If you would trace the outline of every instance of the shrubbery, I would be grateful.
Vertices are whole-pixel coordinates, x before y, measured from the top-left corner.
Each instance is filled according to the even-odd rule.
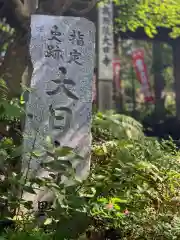
[[[109,112],[105,114],[100,113],[93,115],[93,124],[92,131],[93,135],[92,158],[91,172],[87,180],[70,187],[59,184],[54,180],[40,179],[36,178],[27,180],[15,167],[20,158],[21,152],[21,146],[11,138],[7,137],[2,140],[0,144],[0,162],[1,178],[0,191],[2,200],[8,202],[8,208],[4,206],[4,211],[1,211],[1,218],[3,219],[8,217],[14,220],[16,224],[15,229],[2,233],[2,239],[22,240],[27,239],[37,240],[60,239],[109,239],[138,240],[142,239],[153,240],[151,239],[161,240],[180,239],[180,198],[179,194],[180,178],[180,155],[178,150],[171,140],[160,142],[153,138],[149,138],[144,136],[141,124],[129,117]],[[37,227],[38,223],[34,216],[30,214],[23,216],[17,216],[17,210],[21,204],[31,210],[31,203],[22,200],[17,194],[17,189],[33,193],[33,187],[35,183],[41,186],[45,186],[52,190],[57,197],[53,209],[46,212],[46,219],[43,225]],[[57,148],[55,152],[55,158],[54,163],[49,164],[49,168],[58,167],[62,174],[69,176],[70,162],[64,163],[61,158],[73,150]],[[16,114],[15,118],[11,118],[10,121],[15,121],[17,126],[17,112],[23,114],[16,102],[12,104],[5,100],[1,106],[1,122],[8,124],[10,116],[8,108],[15,109]]]

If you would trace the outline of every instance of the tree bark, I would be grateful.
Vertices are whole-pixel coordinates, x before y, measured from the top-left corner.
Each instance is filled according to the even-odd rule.
[[[30,28],[30,23],[28,7],[19,0],[9,0],[9,5],[13,14],[12,18],[13,18],[16,23],[16,32],[14,36],[13,42],[10,42],[2,64],[0,68],[0,72],[1,76],[6,83],[8,88],[8,98],[10,99],[15,98],[19,98],[22,92],[22,88],[21,86],[23,73],[29,64],[31,67],[31,63],[29,53],[29,37],[28,39]],[[3,126],[0,126],[0,132],[4,132]],[[31,82],[26,80],[22,84],[27,84]],[[17,142],[19,143],[20,139]]]
[[[28,63],[29,56],[28,45],[28,33],[30,28],[29,23],[29,15],[27,7],[21,0],[7,0],[8,6],[9,6],[9,10],[12,14],[12,18],[16,24],[15,23],[16,33],[14,37],[14,41],[10,43],[5,56],[3,63],[0,68],[0,73],[2,78],[6,81],[7,85],[9,88],[9,97],[17,97],[20,95],[21,91],[21,84],[20,86],[22,75]]]
[[[176,116],[179,121],[180,119],[180,40],[174,40],[173,44],[172,42],[173,58],[174,74],[174,84],[176,100]]]
[[[24,0],[24,4],[26,9],[27,9],[28,14],[34,13],[38,7],[38,0]]]
[[[14,42],[9,45],[11,46],[9,46],[2,65],[0,69],[0,72],[1,76],[6,82],[9,89],[9,97],[19,97],[21,93],[21,82],[22,76],[25,70],[28,63],[29,57],[28,51],[28,47],[26,43],[22,43],[19,38],[19,37],[14,38]]]

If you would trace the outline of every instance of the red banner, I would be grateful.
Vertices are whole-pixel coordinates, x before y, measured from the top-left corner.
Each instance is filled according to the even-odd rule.
[[[120,60],[119,58],[115,58],[114,60],[113,58],[113,76],[115,84],[115,87],[117,91],[120,90],[121,86],[120,81]]]
[[[133,65],[138,79],[141,84],[142,88],[142,91],[144,95],[145,102],[154,102],[154,99],[152,94],[148,77],[147,68],[147,67],[144,60],[144,51],[142,50],[136,50],[132,52]]]

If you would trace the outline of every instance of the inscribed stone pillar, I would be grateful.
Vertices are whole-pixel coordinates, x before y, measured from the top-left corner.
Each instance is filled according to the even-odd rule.
[[[72,160],[72,164],[76,171],[76,177],[82,180],[87,177],[90,167],[91,135],[92,84],[94,64],[95,44],[95,29],[93,23],[83,18],[50,16],[40,15],[32,15],[31,20],[31,35],[30,52],[33,65],[33,72],[31,82],[31,89],[26,109],[27,114],[24,135],[23,173],[29,177],[34,176],[45,177],[49,177],[50,171],[42,167],[42,163],[53,158],[47,154],[47,138],[52,140],[54,147],[67,146],[73,149],[82,159],[78,161]],[[38,191],[36,195],[24,194],[24,198],[34,201],[37,207],[37,202],[45,195]],[[58,170],[54,173],[59,174]]]

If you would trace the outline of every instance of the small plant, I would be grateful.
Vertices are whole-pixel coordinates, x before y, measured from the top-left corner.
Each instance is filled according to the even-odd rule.
[[[179,202],[180,168],[179,161],[180,157],[179,152],[171,140],[159,142],[155,139],[144,136],[141,124],[129,117],[108,112],[107,114],[97,113],[93,118],[93,124],[92,131],[93,135],[92,158],[92,163],[90,175],[85,181],[78,181],[74,177],[74,169],[72,165],[72,159],[82,161],[81,157],[75,154],[74,150],[68,147],[55,147],[49,137],[44,142],[46,151],[51,157],[51,161],[44,161],[40,166],[51,173],[49,178],[44,177],[40,178],[36,176],[30,177],[18,171],[17,165],[19,162],[22,152],[22,145],[6,135],[0,143],[1,203],[2,201],[1,219],[8,217],[12,219],[16,222],[15,230],[6,232],[3,236],[4,239],[35,239],[39,240],[44,239],[78,239],[86,234],[87,231],[92,237],[97,231],[99,239],[118,239],[131,240],[148,239],[166,240],[173,239],[179,239]],[[45,188],[52,192],[55,197],[52,205],[42,211],[45,216],[41,228],[37,228],[38,224],[37,219],[33,214],[32,202],[23,199],[22,193],[36,194],[36,189]],[[13,121],[18,122],[18,119],[24,111],[17,100],[11,103],[5,97],[2,107],[2,121]],[[74,185],[68,186],[60,181],[62,175],[74,181]],[[8,108],[11,104],[17,114],[15,118],[11,118]],[[28,210],[28,213],[21,216],[17,215],[21,205]],[[28,155],[38,159],[40,153],[34,148]]]

